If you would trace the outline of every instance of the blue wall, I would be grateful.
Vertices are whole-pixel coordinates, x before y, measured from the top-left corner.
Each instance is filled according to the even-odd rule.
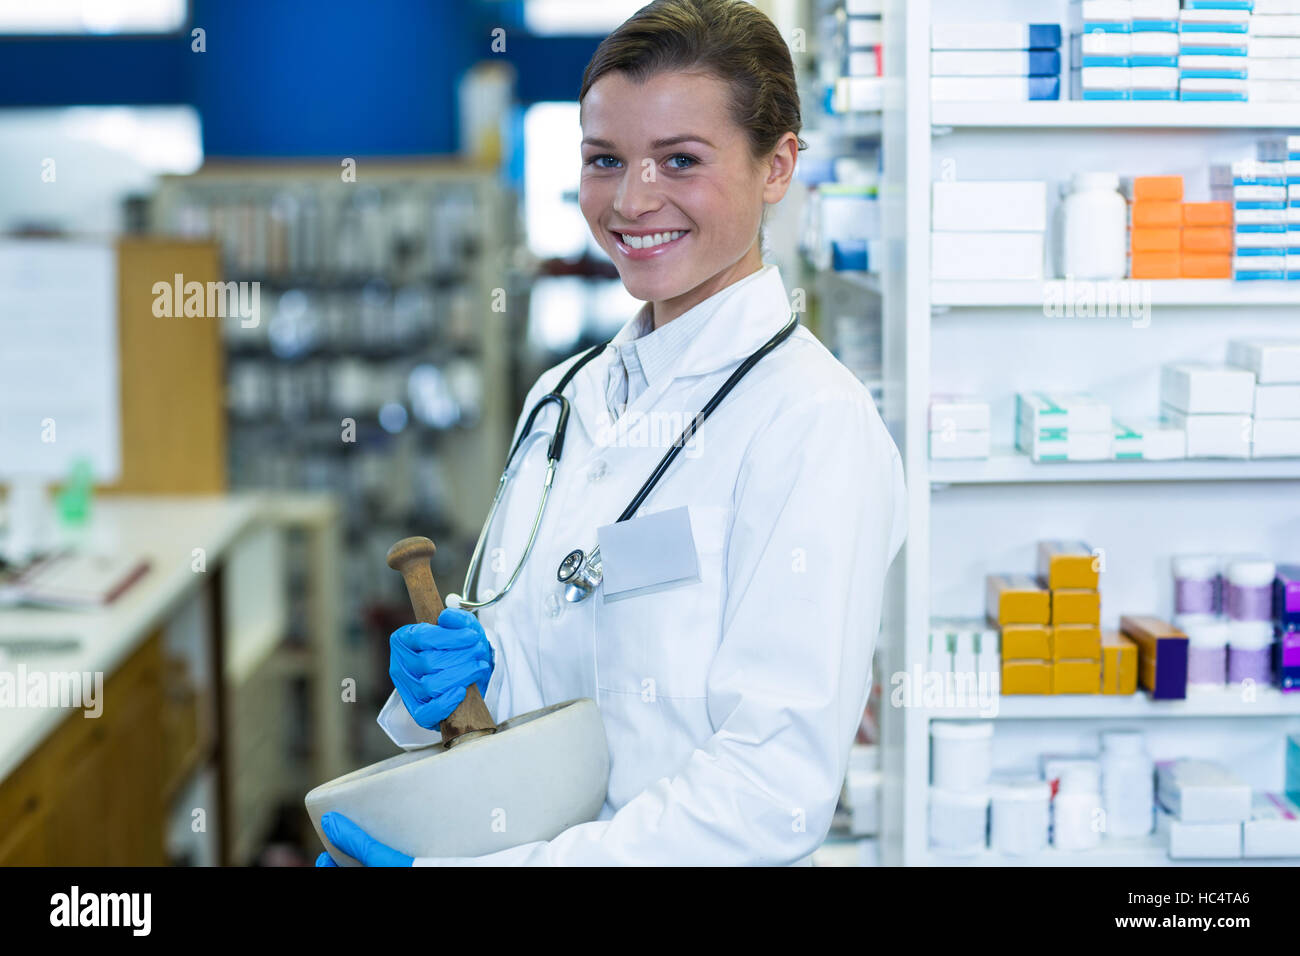
[[[450,153],[458,148],[457,84],[466,69],[479,59],[490,58],[490,29],[507,27],[507,59],[518,69],[520,100],[575,99],[583,69],[598,41],[594,38],[532,39],[516,26],[520,1],[486,3],[451,0],[191,0],[191,25],[205,28],[207,51],[191,53],[189,31],[166,37],[85,37],[0,40],[0,106],[193,104],[201,118],[207,156],[357,156]]]

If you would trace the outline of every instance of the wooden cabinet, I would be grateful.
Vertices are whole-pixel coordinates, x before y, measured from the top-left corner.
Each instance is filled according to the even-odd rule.
[[[94,719],[74,711],[11,776],[0,784],[0,865],[158,865],[165,864],[162,744],[162,710],[160,637],[155,633],[104,683],[102,715]]]

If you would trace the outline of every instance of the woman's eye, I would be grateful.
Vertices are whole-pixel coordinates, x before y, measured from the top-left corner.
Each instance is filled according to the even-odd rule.
[[[669,158],[668,163],[673,164],[680,159],[685,163],[678,165],[672,165],[671,169],[678,170],[682,170],[687,169],[694,165],[698,162],[695,158],[686,154],[676,154]]]
[[[587,165],[602,169],[610,169],[615,167],[604,164],[603,160],[609,160],[614,163],[618,162],[616,158],[607,154],[592,156],[586,162]]]

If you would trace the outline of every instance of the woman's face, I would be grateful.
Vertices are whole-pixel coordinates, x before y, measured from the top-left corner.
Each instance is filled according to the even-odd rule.
[[[729,91],[726,82],[707,74],[673,72],[657,74],[639,84],[617,70],[601,77],[588,91],[582,106],[583,143],[580,206],[594,237],[614,262],[625,286],[634,297],[654,303],[656,328],[762,266],[758,238],[764,204],[778,202],[787,191],[797,153],[797,140],[791,132],[781,139],[770,162],[754,163],[746,132],[733,122],[727,102]]]

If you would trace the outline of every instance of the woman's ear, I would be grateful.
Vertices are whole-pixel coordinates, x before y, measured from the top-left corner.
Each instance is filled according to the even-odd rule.
[[[764,186],[763,199],[766,204],[774,204],[780,201],[786,193],[792,180],[797,160],[798,150],[798,139],[793,132],[786,132],[778,142],[770,158],[768,171]]]

